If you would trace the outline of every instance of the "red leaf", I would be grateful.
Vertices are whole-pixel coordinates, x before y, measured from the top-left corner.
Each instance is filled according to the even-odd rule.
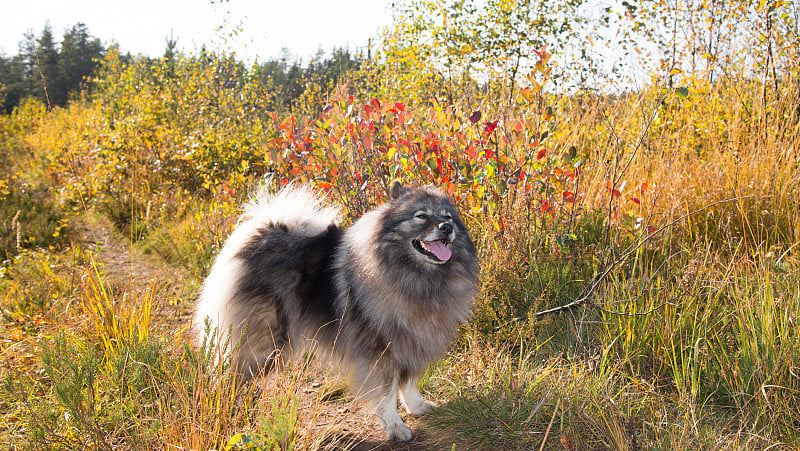
[[[585,193],[586,192],[583,192],[575,194],[569,191],[565,191],[562,195],[565,202],[574,203],[578,201],[584,197]]]
[[[648,234],[652,234],[654,233],[656,229],[652,226],[648,226],[647,229]]]
[[[537,154],[536,156],[537,160],[539,160],[543,158],[546,154],[546,148],[542,148]]]
[[[636,197],[630,197],[630,200],[637,204],[638,205],[640,205],[641,204],[639,199]]]
[[[607,180],[606,185],[608,190],[612,195],[612,197],[618,197],[621,195],[620,191],[612,187],[610,180]]]
[[[373,98],[371,102],[376,111],[380,111],[380,103],[378,99],[374,98]]]
[[[451,197],[455,196],[456,189],[456,185],[452,183],[451,182],[449,178],[445,176],[442,180],[442,185],[447,186],[446,190]]]
[[[494,152],[493,150],[489,149],[484,149],[484,152],[487,159],[489,159],[493,158]]]
[[[399,111],[404,112],[406,108],[406,107],[404,104],[400,103],[395,103],[394,107]]]
[[[470,122],[474,124],[481,120],[482,114],[480,111],[474,111],[470,116],[469,118]]]
[[[648,184],[647,182],[642,182],[640,189],[641,193],[643,193],[647,190],[649,185]]]
[[[492,122],[487,122],[486,121],[484,130],[486,134],[491,134],[496,130],[498,122],[500,122],[497,120]]]

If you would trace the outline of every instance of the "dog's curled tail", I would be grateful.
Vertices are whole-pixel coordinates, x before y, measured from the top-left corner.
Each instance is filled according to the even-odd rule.
[[[298,244],[316,242],[314,237],[326,236],[331,229],[336,230],[339,214],[336,208],[325,204],[308,186],[289,185],[275,194],[264,188],[259,189],[246,205],[235,229],[228,238],[216,259],[206,279],[197,303],[194,328],[201,343],[205,338],[206,321],[210,321],[211,332],[223,335],[232,326],[234,334],[251,312],[240,305],[236,299],[243,289],[256,289],[264,294],[292,288],[292,284],[284,277],[280,282],[271,280],[271,274],[295,274],[292,270],[303,265],[304,254],[296,248],[309,248]]]
[[[281,224],[291,229],[304,228],[311,235],[325,231],[330,225],[338,222],[339,212],[337,208],[324,204],[318,195],[309,187],[302,185],[289,185],[275,194],[265,187],[259,189],[249,203],[245,204],[244,212],[239,222],[254,220],[263,224]]]

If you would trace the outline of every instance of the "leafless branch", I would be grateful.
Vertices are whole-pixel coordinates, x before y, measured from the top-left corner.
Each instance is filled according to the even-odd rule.
[[[628,316],[632,315],[639,316],[651,312],[646,312],[635,314],[629,314],[608,310],[603,308],[590,300],[597,289],[608,275],[617,267],[626,261],[630,255],[634,253],[650,240],[661,232],[686,219],[691,216],[702,212],[714,206],[724,203],[732,202],[751,197],[750,195],[724,199],[707,205],[694,211],[683,215],[648,235],[641,237],[629,246],[615,258],[606,267],[601,269],[591,280],[578,299],[567,304],[543,311],[537,312],[535,316],[540,317],[551,314],[570,310],[582,305],[587,305],[607,313]],[[651,310],[657,310],[671,301],[669,301]]]

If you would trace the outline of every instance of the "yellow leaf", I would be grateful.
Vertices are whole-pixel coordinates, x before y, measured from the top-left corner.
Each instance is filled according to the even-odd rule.
[[[670,75],[674,75],[681,74],[682,72],[682,70],[678,68],[674,68],[670,71]]]
[[[492,223],[495,230],[499,232],[501,228],[499,223],[496,219],[492,218]]]

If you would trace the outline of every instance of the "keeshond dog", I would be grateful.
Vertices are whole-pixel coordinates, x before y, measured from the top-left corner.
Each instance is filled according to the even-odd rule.
[[[216,332],[217,344],[226,339],[235,344],[231,358],[239,375],[245,379],[268,371],[283,358],[309,351],[330,355],[345,368],[358,401],[366,402],[384,423],[386,439],[409,440],[413,435],[397,412],[397,396],[412,416],[427,414],[436,404],[422,398],[417,387],[418,378],[431,363],[446,353],[460,324],[468,320],[476,293],[478,265],[474,246],[455,206],[441,190],[432,187],[410,188],[395,181],[390,190],[388,202],[367,213],[345,230],[337,225],[338,211],[326,205],[307,188],[291,186],[274,195],[262,190],[249,205],[218,256],[204,284],[195,315],[195,329],[201,337],[209,328]]]

